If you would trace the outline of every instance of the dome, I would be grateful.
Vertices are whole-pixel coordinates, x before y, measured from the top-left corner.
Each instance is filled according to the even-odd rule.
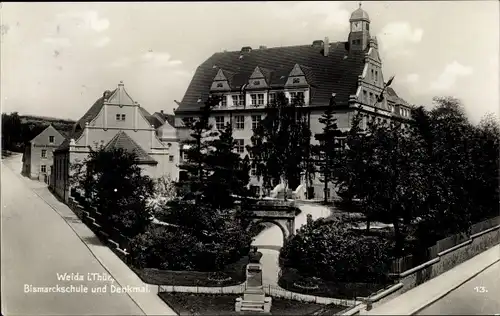
[[[370,20],[368,15],[366,11],[364,11],[361,7],[361,2],[359,5],[359,8],[357,9],[351,14],[350,21],[363,20],[364,20],[369,22]]]

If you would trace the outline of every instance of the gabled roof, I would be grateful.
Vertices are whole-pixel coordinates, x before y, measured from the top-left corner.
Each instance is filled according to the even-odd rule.
[[[105,146],[105,150],[117,149],[121,149],[130,153],[135,153],[137,157],[136,162],[140,163],[149,164],[157,164],[158,162],[151,157],[145,150],[132,139],[123,131],[119,131]]]
[[[122,82],[121,81],[117,88],[111,91],[110,90],[106,90],[101,97],[97,99],[93,105],[87,111],[75,124],[72,131],[66,135],[62,135],[67,139],[55,150],[58,151],[68,149],[71,138],[76,140],[80,138],[87,122],[91,122],[100,112],[104,105],[104,99],[108,99],[108,103],[126,105],[130,106],[135,104],[135,102],[125,90]],[[139,107],[139,111],[151,125],[156,126],[157,122],[147,110],[140,106]]]
[[[64,134],[59,130],[54,127],[51,122],[51,124],[50,124],[38,134],[29,141],[27,142],[30,143],[31,143],[37,139],[40,135],[44,133],[48,130],[53,130],[58,133],[62,136],[64,137]],[[48,139],[43,139],[47,142],[48,142]]]
[[[386,90],[388,95],[388,99],[396,104],[399,104],[403,105],[408,106],[408,104],[405,100],[398,96],[394,89],[390,87],[387,87]]]
[[[161,119],[161,121],[162,125],[166,123],[167,123],[173,127],[175,127],[175,115],[173,114],[166,114],[162,112],[155,112],[154,115]]]
[[[314,81],[316,88],[311,97],[311,106],[318,105],[327,105],[332,93],[336,93],[339,104],[348,102],[350,95],[356,94],[358,75],[362,74],[364,65],[365,51],[347,51],[345,42],[337,42],[330,45],[328,57],[323,56],[323,49],[309,45],[270,48],[253,50],[247,54],[239,51],[215,53],[198,67],[176,112],[189,111],[198,111],[200,107],[198,99],[206,100],[210,92],[210,87],[219,68],[236,73],[231,83],[231,89],[238,89],[246,83],[257,66],[270,72],[270,87],[283,87],[289,74],[295,64],[299,64],[307,77],[306,79]],[[217,65],[216,69],[212,65]]]
[[[100,98],[95,101],[95,102],[81,118],[77,121],[76,125],[83,129],[85,127],[85,123],[91,121],[98,115],[102,108],[104,104],[104,98],[116,92],[116,89],[112,91],[106,90]]]

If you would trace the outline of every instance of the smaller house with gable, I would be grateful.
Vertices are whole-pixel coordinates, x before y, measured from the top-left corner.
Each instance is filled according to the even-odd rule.
[[[162,124],[156,115],[152,115],[129,95],[125,89],[122,81],[114,91],[107,90],[90,108],[75,125],[72,132],[55,152],[54,157],[54,169],[51,189],[66,202],[68,200],[71,187],[70,183],[71,165],[75,163],[84,161],[90,152],[102,145],[105,149],[120,148],[136,154],[137,158],[136,162],[142,169],[144,173],[152,178],[159,178],[167,175],[176,180],[179,174],[176,156],[178,152],[177,137],[172,137],[168,143],[164,143],[158,134]]]
[[[50,179],[51,171],[53,163],[53,151],[60,146],[65,139],[64,132],[58,130],[51,125],[48,126],[48,127],[26,144],[22,159],[22,174],[32,179],[36,179],[48,183]]]

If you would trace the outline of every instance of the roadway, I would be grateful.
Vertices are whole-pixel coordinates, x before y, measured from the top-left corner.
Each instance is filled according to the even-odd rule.
[[[427,307],[415,315],[492,315],[500,313],[500,262],[493,265],[448,294],[438,301]]]
[[[89,280],[89,273],[95,273],[101,276],[109,276],[108,272],[97,260],[83,242],[59,215],[35,193],[37,187],[42,188],[43,184],[20,177],[21,159],[16,155],[2,161],[1,171],[2,205],[1,220],[1,311],[3,315],[145,315],[128,294],[110,293],[111,285],[117,284],[114,280],[102,281]],[[31,291],[30,285],[34,287],[70,287],[70,293],[35,293]],[[82,280],[58,280],[64,273],[81,275]],[[93,288],[102,288],[104,285],[107,289],[107,293],[92,293]],[[88,293],[78,293],[74,291],[87,287]]]

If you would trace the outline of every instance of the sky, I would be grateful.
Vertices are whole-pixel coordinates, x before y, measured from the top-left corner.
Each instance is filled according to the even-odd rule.
[[[330,42],[347,40],[350,13],[359,7],[358,2],[268,2],[235,2],[91,3],[2,3],[0,11],[1,39],[0,96],[2,112],[17,111],[21,114],[27,114],[79,119],[104,91],[114,89],[121,80],[131,96],[150,112],[163,110],[170,114],[176,106],[174,100],[181,100],[197,67],[215,52],[237,50],[243,47],[305,45],[329,36]],[[487,113],[499,114],[499,1],[411,1],[399,2],[367,1],[361,5],[371,18],[371,36],[377,36],[382,60],[384,77],[395,75],[393,87],[399,95],[412,104],[431,107],[433,96],[452,96],[461,99],[468,115],[474,123]]]

